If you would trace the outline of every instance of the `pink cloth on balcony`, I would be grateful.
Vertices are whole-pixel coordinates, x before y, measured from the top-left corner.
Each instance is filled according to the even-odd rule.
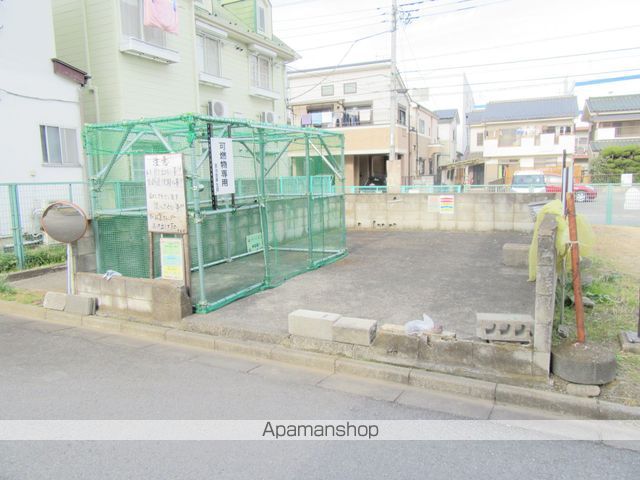
[[[144,0],[144,25],[156,27],[160,29],[174,34],[178,34],[178,25],[177,0]]]

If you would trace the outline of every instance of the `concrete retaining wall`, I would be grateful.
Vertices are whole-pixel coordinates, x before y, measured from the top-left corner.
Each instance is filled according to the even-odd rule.
[[[192,313],[191,301],[186,294],[185,288],[177,282],[159,279],[143,279],[119,276],[107,280],[102,275],[90,273],[76,273],[76,287],[78,295],[84,295],[98,298],[98,313],[113,314],[119,316],[132,317],[163,325],[172,325]]]
[[[519,231],[528,232],[533,230],[533,221],[528,207],[529,203],[555,199],[556,194],[479,193],[449,194],[444,196],[454,198],[452,211],[441,208],[441,195],[419,194],[370,193],[346,195],[346,214],[347,228],[369,230],[376,229],[419,230],[499,231]]]

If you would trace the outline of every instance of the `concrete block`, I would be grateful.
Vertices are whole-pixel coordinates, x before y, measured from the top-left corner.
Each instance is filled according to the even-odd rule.
[[[166,330],[165,338],[167,342],[190,347],[201,348],[211,350],[215,349],[215,336],[199,333],[189,332],[176,329]]]
[[[335,357],[327,355],[310,352],[302,352],[281,347],[275,347],[271,352],[271,360],[295,365],[310,368],[332,372],[335,370]]]
[[[395,358],[401,358],[414,360],[418,359],[419,337],[406,335],[403,325],[385,324],[379,327],[377,334],[373,342],[372,349],[380,354]]]
[[[566,390],[569,395],[574,395],[574,396],[590,398],[591,397],[597,397],[600,395],[601,389],[598,385],[586,385],[569,383],[566,387]]]
[[[118,319],[112,318],[103,317],[95,316],[83,316],[82,319],[82,326],[88,328],[105,331],[111,333],[120,333],[123,321]]]
[[[299,350],[310,351],[332,355],[337,355],[350,358],[354,358],[354,345],[342,343],[295,335],[292,335],[283,342],[283,346]]]
[[[127,309],[130,314],[142,316],[146,317],[150,317],[152,314],[154,306],[152,304],[150,300],[144,300],[133,298],[127,297]]]
[[[529,245],[522,244],[507,243],[503,245],[502,252],[502,261],[504,265],[515,267],[528,267],[529,251]]]
[[[115,276],[109,280],[101,279],[101,296],[105,295],[124,298],[126,297],[126,281],[125,277],[121,277]]]
[[[531,342],[533,339],[533,330],[534,320],[530,315],[512,314],[476,313],[476,333],[477,337],[486,340],[516,342]]]
[[[559,377],[569,382],[588,385],[603,385],[615,380],[617,366],[615,353],[611,350],[598,344],[575,344],[570,341],[552,348],[551,356],[552,366],[552,372]]]
[[[552,324],[536,324],[534,332],[534,342],[533,340],[534,351],[539,352],[543,352],[547,353],[551,351],[552,333],[553,328]]]
[[[397,383],[408,384],[410,368],[373,363],[347,359],[336,359],[335,372],[387,381]]]
[[[271,352],[275,347],[271,345],[265,345],[253,342],[232,340],[233,339],[221,339],[217,338],[215,342],[215,346],[216,350],[224,352],[247,356],[258,358],[264,358],[268,359],[271,358]]]
[[[84,296],[78,295],[68,295],[67,300],[64,311],[69,313],[81,315],[83,316],[88,315],[94,315],[96,311],[96,304],[97,302],[95,297]]]
[[[430,341],[424,336],[420,341],[418,356],[418,360],[427,365],[438,364],[453,367],[469,367],[474,366],[473,355],[473,342],[465,340],[445,341]]]
[[[494,400],[495,394],[496,384],[491,382],[444,374],[414,369],[412,369],[409,378],[409,385],[415,386],[421,388],[459,395],[470,396],[479,399]]]
[[[492,370],[500,374],[509,374],[532,376],[532,355],[533,353],[531,348],[513,344],[498,344],[479,342],[474,342],[473,349],[473,354],[474,364],[479,368]]]
[[[66,305],[67,299],[67,295],[63,293],[55,292],[47,292],[45,295],[43,305],[44,308],[49,310],[64,311]]]
[[[640,420],[640,408],[600,400],[597,399],[599,418],[607,420]]]
[[[80,315],[64,312],[53,310],[47,310],[46,312],[45,321],[50,322],[66,325],[74,327],[80,327],[82,323],[82,316]]]
[[[86,254],[79,256],[76,260],[76,268],[78,272],[84,272],[89,273],[96,272],[97,266],[96,254]],[[101,292],[85,292],[87,293],[95,295],[99,294]]]
[[[377,321],[373,320],[349,317],[340,317],[333,325],[333,340],[338,342],[355,344],[367,346],[371,344],[376,335]]]
[[[164,342],[166,333],[169,329],[164,327],[153,325],[124,321],[121,326],[121,333],[157,342]]]
[[[120,312],[127,312],[128,306],[126,297],[121,297],[101,294],[98,300],[98,309]]]
[[[555,295],[536,295],[535,300],[535,325],[551,325],[553,322],[555,307]]]
[[[333,325],[341,316],[333,313],[322,312],[307,310],[297,310],[288,314],[288,330],[290,334],[330,341],[333,340]]]
[[[103,280],[101,276],[96,274],[82,272],[76,273],[76,288],[78,293],[96,296],[100,295],[102,293],[101,284]]]
[[[496,390],[496,403],[501,404],[511,404],[529,408],[545,410],[566,415],[568,419],[572,418],[581,417],[593,418],[598,416],[598,405],[596,399],[574,397],[558,393],[514,386],[503,384],[498,384]]]
[[[149,302],[151,302],[153,298],[152,294],[153,292],[152,286],[154,281],[148,279],[126,278],[125,281],[126,295],[128,298],[142,300]]]
[[[150,313],[146,313],[142,312],[143,314],[152,316],[153,322],[164,325],[167,324],[175,324],[180,321],[186,316],[191,315],[191,309],[187,312],[183,311],[181,303],[165,304],[167,303],[155,303],[151,304],[142,300],[136,300],[138,307],[142,308],[142,306],[148,304],[152,310]]]
[[[536,295],[552,295],[555,293],[556,285],[556,270],[555,265],[553,266],[538,265],[537,269],[536,282]]]
[[[633,353],[640,354],[640,343],[633,343],[628,339],[627,333],[629,333],[637,335],[637,332],[620,332],[619,337],[621,348],[624,352],[628,352]]]
[[[533,351],[533,357],[532,374],[535,375],[546,375],[547,377],[550,372],[551,356],[550,350],[549,352],[543,352]]]

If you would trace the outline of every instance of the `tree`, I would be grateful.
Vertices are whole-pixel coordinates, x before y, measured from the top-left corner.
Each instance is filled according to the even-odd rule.
[[[595,174],[616,174],[629,173],[640,174],[640,143],[639,145],[619,146],[614,146],[605,148],[597,159],[593,162],[592,169]]]

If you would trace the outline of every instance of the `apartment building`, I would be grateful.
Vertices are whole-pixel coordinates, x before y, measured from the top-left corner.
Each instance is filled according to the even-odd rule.
[[[392,69],[390,61],[379,61],[309,69],[289,73],[289,101],[291,112],[291,122],[298,126],[331,129],[336,129],[345,135],[345,172],[347,185],[359,186],[382,180],[389,186],[434,183],[437,171],[437,154],[440,150],[437,140],[438,120],[434,113],[417,103],[412,101],[402,80],[396,72],[397,113],[394,131],[396,158],[390,160],[391,126],[391,111]]]
[[[573,161],[576,147],[575,120],[578,114],[577,100],[575,96],[551,97],[494,102],[489,102],[484,110],[475,111],[466,118],[469,124],[469,154],[464,164],[468,171],[473,173],[468,183],[509,183],[514,172],[523,169],[536,169],[556,172],[562,166],[563,152],[566,152],[568,161]]]
[[[582,120],[589,123],[591,127],[589,135],[589,154],[592,158],[598,156],[603,149],[612,146],[640,145],[640,94],[629,95],[592,97],[586,100],[582,115]]]
[[[156,117],[192,112],[276,123],[285,119],[285,65],[296,58],[296,53],[273,34],[271,6],[269,0],[176,0],[175,23],[166,29],[145,23],[145,8],[150,8],[149,0],[53,0],[56,44],[59,58],[88,72],[92,76],[83,99],[86,121],[103,123],[143,117]]]

